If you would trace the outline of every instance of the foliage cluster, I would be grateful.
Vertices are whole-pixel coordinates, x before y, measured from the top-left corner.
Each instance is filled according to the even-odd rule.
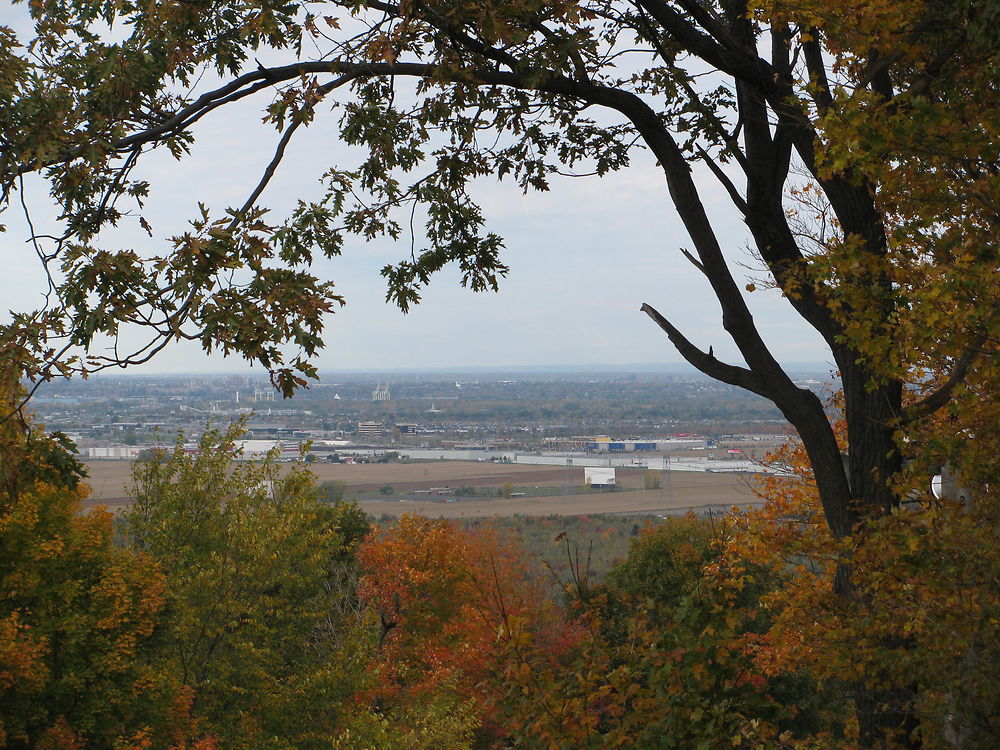
[[[997,555],[997,512],[988,494],[969,508],[942,501],[874,521],[862,546],[829,534],[802,449],[788,446],[778,457],[789,473],[762,479],[763,510],[706,520],[688,516],[643,526],[635,519],[557,517],[467,524],[405,516],[393,525],[375,530],[356,506],[323,501],[307,466],[234,461],[239,428],[208,432],[194,455],[181,444],[136,466],[133,506],[119,518],[79,505],[87,487],[66,448],[36,427],[7,422],[2,443],[3,491],[0,524],[0,723],[5,745],[14,748],[377,748],[758,748],[851,748],[860,741],[852,702],[863,687],[884,696],[884,685],[907,687],[895,700],[919,720],[920,741],[926,748],[987,748],[1000,736],[995,690],[998,634]],[[848,602],[824,584],[850,543],[858,597]],[[592,559],[578,544],[593,534],[622,551],[619,561]],[[542,572],[532,547],[566,562]]]
[[[81,501],[87,493],[82,466],[67,452],[68,442],[47,435],[35,425],[0,422],[0,677],[0,743],[7,747],[78,748],[95,741],[110,747],[113,741],[123,748],[141,747],[155,729],[165,746],[188,747],[200,737],[188,714],[189,696],[175,684],[163,680],[149,659],[155,649],[156,631],[167,611],[168,585],[163,569],[148,555],[125,550],[113,542],[113,516],[99,509],[84,514]],[[20,394],[9,378],[0,378],[0,403],[6,411]]]
[[[325,747],[343,722],[350,697],[364,681],[364,665],[357,648],[365,633],[352,608],[354,552],[368,528],[363,515],[351,506],[318,502],[315,480],[302,463],[280,473],[277,462],[236,462],[234,445],[242,430],[238,425],[225,432],[207,431],[195,456],[187,456],[181,439],[170,455],[138,464],[133,474],[133,504],[121,517],[121,530],[128,548],[153,559],[167,576],[167,615],[158,625],[157,637],[163,648],[153,663],[161,675],[170,675],[192,698],[191,709],[223,747]]]
[[[735,517],[737,528],[723,558],[745,559],[786,581],[763,597],[760,605],[774,617],[771,627],[751,644],[756,660],[767,673],[805,670],[823,682],[853,683],[872,695],[892,685],[899,708],[897,742],[906,743],[919,726],[918,739],[924,748],[985,748],[995,746],[1000,736],[1000,709],[994,689],[1000,662],[1000,572],[995,551],[1000,532],[996,492],[979,491],[971,504],[934,498],[926,491],[900,510],[871,522],[850,539],[836,540],[822,521],[822,510],[808,463],[801,446],[788,445],[773,457],[791,472],[790,476],[761,478],[757,490],[766,501],[764,508]],[[846,554],[851,557],[857,596],[848,601],[823,584]],[[904,720],[908,712],[919,718],[915,725]]]

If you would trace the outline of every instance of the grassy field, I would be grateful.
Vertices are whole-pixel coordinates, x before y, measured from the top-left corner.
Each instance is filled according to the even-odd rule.
[[[743,505],[755,501],[744,477],[735,474],[687,472],[673,472],[662,475],[660,489],[643,489],[643,472],[639,469],[618,470],[619,491],[604,493],[582,492],[583,469],[575,466],[568,477],[566,467],[501,464],[486,462],[441,461],[415,464],[314,464],[312,468],[319,481],[343,481],[346,485],[344,498],[361,500],[361,507],[374,517],[414,513],[432,517],[467,518],[522,515],[654,514],[717,506]],[[131,461],[93,461],[87,463],[92,491],[90,504],[123,507],[130,502],[128,490]],[[443,502],[444,497],[412,496],[409,492],[437,487],[475,487],[479,489],[499,488],[503,484],[512,484],[516,491],[531,495],[533,488],[545,488],[535,496],[507,498],[494,497]],[[366,499],[386,485],[393,488],[394,495],[380,499]]]

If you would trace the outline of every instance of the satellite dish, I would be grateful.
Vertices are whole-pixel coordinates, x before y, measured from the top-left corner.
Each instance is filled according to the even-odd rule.
[[[939,473],[931,478],[931,491],[936,499],[942,499],[942,477]]]

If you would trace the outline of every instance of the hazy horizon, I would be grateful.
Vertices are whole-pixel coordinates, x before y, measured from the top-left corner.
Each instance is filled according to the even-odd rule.
[[[508,373],[543,374],[551,373],[580,374],[596,373],[617,374],[665,373],[670,374],[702,374],[687,362],[646,362],[613,364],[601,363],[493,365],[458,365],[431,367],[414,366],[354,368],[319,368],[320,383],[324,374],[349,375],[386,374],[424,374],[479,373],[499,374]],[[245,366],[241,368],[205,370],[162,370],[141,368],[111,369],[92,374],[90,378],[131,376],[138,377],[156,377],[255,376],[266,377],[267,373],[260,367]],[[833,365],[823,361],[789,361],[779,363],[788,373],[808,373],[812,374],[832,371]]]

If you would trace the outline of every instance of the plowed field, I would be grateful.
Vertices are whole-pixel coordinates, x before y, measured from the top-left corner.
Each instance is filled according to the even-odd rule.
[[[744,478],[736,474],[685,472],[662,473],[660,489],[644,490],[642,470],[618,470],[619,492],[573,494],[573,488],[583,485],[583,468],[572,468],[568,481],[565,467],[449,461],[408,464],[314,464],[312,468],[319,481],[336,480],[346,482],[346,498],[360,492],[370,492],[384,485],[392,486],[397,496],[413,491],[441,487],[497,487],[508,482],[519,488],[542,487],[566,487],[566,493],[556,496],[479,499],[443,502],[438,499],[404,499],[366,500],[360,505],[372,515],[414,513],[435,517],[504,516],[519,514],[530,515],[575,515],[605,513],[654,513],[662,511],[720,505],[740,505],[755,501]],[[127,489],[131,468],[129,461],[95,461],[88,463],[92,493],[90,504],[113,508],[126,506],[130,501]]]

